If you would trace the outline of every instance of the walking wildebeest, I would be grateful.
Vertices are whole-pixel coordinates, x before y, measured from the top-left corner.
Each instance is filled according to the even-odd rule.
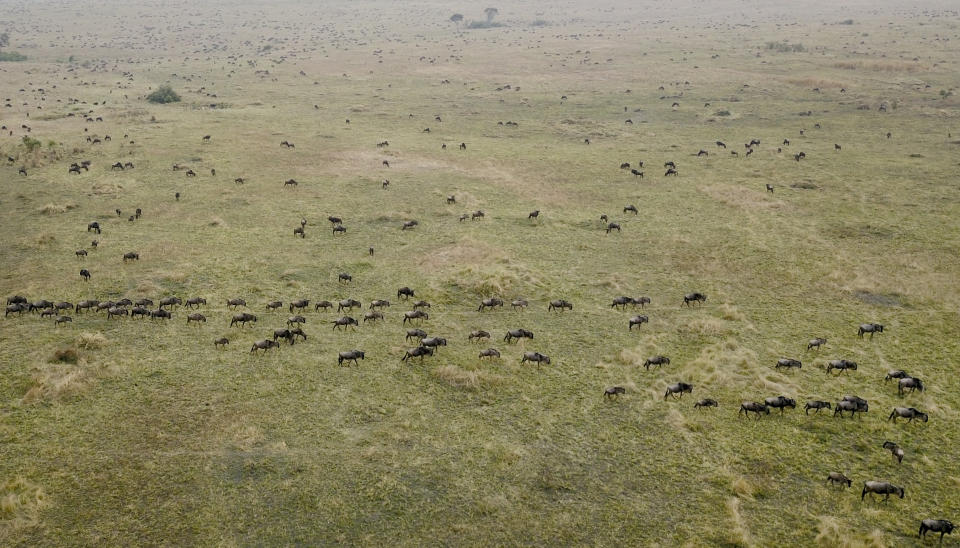
[[[229,339],[225,337],[221,338],[214,340],[215,348],[219,347],[222,348],[229,344]]]
[[[511,303],[512,309],[515,309],[520,308],[521,310],[525,309],[528,305],[527,301],[523,299],[512,300]]]
[[[926,533],[929,531],[940,533],[940,543],[942,544],[944,534],[952,534],[955,527],[950,521],[943,519],[923,519],[919,528],[918,538],[919,537],[925,538]]]
[[[323,300],[319,301],[315,304],[315,311],[319,311],[322,307],[325,311],[332,308],[333,304],[329,301]]]
[[[794,399],[780,395],[775,397],[766,398],[764,402],[767,407],[779,409],[781,414],[783,414],[785,408],[796,408],[796,403]]]
[[[838,472],[831,472],[828,476],[826,481],[830,484],[839,484],[841,487],[845,482],[848,488],[852,486],[852,480],[847,477],[842,473]]]
[[[621,306],[625,309],[626,305],[633,304],[633,298],[625,296],[619,296],[614,298],[612,302],[611,307],[616,308]]]
[[[533,362],[537,364],[538,370],[542,363],[551,364],[550,357],[542,354],[538,352],[525,352],[521,360],[521,364],[529,361]]]
[[[896,422],[896,418],[903,418],[911,422],[915,419],[919,419],[924,422],[928,422],[928,416],[926,413],[922,412],[915,408],[911,408],[895,407],[888,417],[888,421]]]
[[[375,323],[377,319],[382,320],[384,319],[383,313],[376,311],[369,311],[364,314],[363,318],[363,322],[372,321]]]
[[[634,174],[634,176],[642,179],[645,173],[636,169],[631,169],[630,171],[633,176]]]
[[[199,313],[193,313],[188,315],[187,319],[187,323],[194,322],[201,323],[201,322],[205,323],[206,319],[204,315]]]
[[[415,302],[414,301],[413,306],[414,310],[420,309],[423,308],[431,308],[431,304],[428,302],[424,300],[419,300]]]
[[[838,360],[833,360],[828,363],[826,367],[826,373],[830,374],[833,369],[837,369],[841,373],[846,370],[857,370],[857,363],[843,359]]]
[[[566,309],[572,310],[574,304],[562,299],[550,301],[548,307],[548,311],[558,310],[562,312]]]
[[[639,332],[639,327],[644,323],[649,323],[648,316],[644,315],[638,315],[633,317],[628,320],[628,330],[632,330],[633,326],[637,326]]]
[[[344,361],[353,361],[354,365],[358,365],[357,359],[365,360],[365,352],[358,350],[350,350],[352,351],[340,352],[338,354],[338,365],[342,365]]]
[[[490,333],[484,330],[473,330],[468,336],[468,341],[478,341],[481,339],[490,339]]]
[[[55,321],[55,326],[58,326],[65,323],[71,322],[73,321],[72,317],[68,316],[59,316]]]
[[[359,322],[353,318],[348,316],[344,316],[333,321],[333,328],[335,331],[338,327],[342,327],[345,329],[349,326],[359,327]]]
[[[93,231],[97,234],[101,234],[101,228],[98,222],[95,221],[88,224],[87,231]]]
[[[903,379],[911,376],[903,370],[889,370],[885,377],[885,381],[892,379]]]
[[[432,348],[436,350],[441,346],[447,346],[447,339],[440,337],[431,337],[427,338],[420,338],[420,345],[425,347]]]
[[[166,306],[171,306],[182,305],[182,300],[178,297],[172,297],[174,296],[160,299],[158,308],[162,309]]]
[[[680,394],[678,398],[682,399],[682,393],[692,393],[693,385],[683,382],[679,382],[667,386],[664,396],[664,400],[666,400],[668,396],[672,396],[675,398],[677,398],[676,394]]]
[[[638,213],[638,209],[633,204],[626,206],[622,209],[624,213],[631,212],[635,215],[639,214]]]
[[[862,339],[865,333],[870,333],[870,338],[872,339],[875,333],[883,333],[885,327],[881,324],[875,323],[870,323],[866,324],[860,324],[858,332],[858,337]]]
[[[888,500],[891,494],[896,494],[902,499],[904,496],[905,492],[903,488],[884,481],[866,481],[862,491],[861,500],[862,502],[866,494],[870,493],[873,499],[873,494],[885,495],[884,501]]]
[[[275,329],[273,333],[273,340],[275,341],[280,338],[286,339],[291,346],[295,342],[293,333],[288,329]]]
[[[390,307],[391,305],[389,301],[377,299],[371,302],[369,306],[370,309],[373,309],[386,307]]]
[[[80,249],[75,252],[76,256],[79,258],[86,257],[88,256],[88,252],[84,249]]]
[[[705,398],[697,401],[694,405],[694,409],[713,407],[718,407],[719,403],[715,400],[710,398]]]
[[[756,417],[759,421],[761,413],[770,414],[770,409],[765,405],[757,402],[749,401],[743,401],[737,414],[743,413],[745,417],[749,415],[750,411],[756,413]]]
[[[85,269],[81,269],[80,271],[80,275],[85,281],[89,281],[91,277],[89,270]]]
[[[539,218],[540,210],[534,210],[528,214],[528,220],[531,219],[535,219]]]
[[[406,331],[406,335],[405,340],[408,340],[412,338],[416,338],[420,340],[427,337],[427,333],[421,329],[417,328],[418,329],[411,329]]]
[[[345,234],[347,230],[344,226],[341,225],[337,225],[333,227],[332,232],[334,236],[339,233],[341,234]]]
[[[229,299],[227,302],[228,307],[232,308],[236,308],[238,306],[247,306],[246,300],[239,298],[235,298],[233,299]]]
[[[808,400],[805,406],[805,414],[809,414],[808,413],[810,409],[815,409],[815,414],[819,414],[820,410],[824,408],[828,409],[832,409],[831,404],[828,402],[820,400]]]
[[[849,400],[845,399],[837,402],[834,412],[834,418],[838,414],[843,418],[843,412],[848,411],[851,413],[851,418],[853,418],[857,412],[863,413],[868,412],[868,405],[866,401],[861,399],[854,400],[852,399]]]
[[[823,338],[817,338],[809,341],[807,349],[808,351],[812,348],[819,350],[821,346],[827,344],[827,339]]]
[[[415,296],[415,291],[410,288],[405,286],[398,289],[397,292],[397,298],[407,299],[407,298]]]
[[[898,460],[898,464],[902,464],[902,460],[905,454],[904,450],[897,444],[889,441],[885,441],[882,445],[882,448],[887,450],[891,452],[892,456]]]
[[[195,297],[187,300],[186,305],[187,307],[192,308],[195,306],[198,308],[202,305],[206,305],[207,303],[206,299],[201,297]]]
[[[264,339],[254,343],[251,348],[250,352],[254,353],[258,350],[263,350],[264,354],[271,348],[275,348],[280,349],[280,344],[273,340]]]
[[[642,366],[649,371],[651,364],[659,367],[665,365],[670,365],[670,358],[662,355],[659,355],[646,359]]]
[[[306,317],[299,315],[290,316],[287,321],[287,326],[289,327],[294,325],[298,325],[302,324],[306,322]]]
[[[307,299],[300,299],[290,302],[289,307],[289,312],[292,313],[296,310],[302,310],[308,308],[310,301]]]
[[[345,299],[338,302],[338,306],[337,311],[339,312],[344,309],[351,310],[355,307],[362,308],[362,303],[354,299]]]
[[[405,361],[410,358],[419,357],[422,362],[424,356],[432,356],[435,351],[431,348],[420,346],[417,347],[412,349],[407,350],[404,355],[401,361]]]
[[[620,394],[625,394],[626,390],[623,386],[614,386],[605,389],[604,394],[609,400],[612,397],[618,398]]]
[[[702,306],[703,303],[707,300],[707,296],[699,292],[695,292],[687,294],[683,297],[683,302],[681,306],[685,305],[689,307],[691,302],[695,302]]]
[[[486,299],[482,300],[478,308],[478,312],[482,312],[486,308],[492,308],[498,306],[503,307],[503,302],[501,299],[494,297]]]
[[[508,330],[505,336],[504,335],[504,340],[509,344],[515,339],[527,338],[533,340],[534,336],[532,332],[528,330],[520,328],[522,329]]]
[[[150,313],[151,320],[156,319],[168,319],[166,320],[172,319],[172,315],[168,310],[158,309],[151,312]]]
[[[229,326],[232,327],[239,322],[243,328],[248,322],[257,323],[257,316],[253,314],[249,313],[241,313],[233,316]]]
[[[480,352],[478,358],[482,359],[486,357],[493,358],[500,358],[501,356],[498,350],[493,348],[489,348]]]
[[[799,360],[786,358],[780,358],[775,366],[777,369],[782,367],[791,368],[796,368],[800,369],[802,367],[802,363]]]

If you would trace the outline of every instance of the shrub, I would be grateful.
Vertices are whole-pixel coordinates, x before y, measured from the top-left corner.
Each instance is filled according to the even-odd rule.
[[[790,52],[802,52],[806,50],[802,43],[774,42],[766,42],[766,48],[772,50],[783,53]]]
[[[467,26],[468,29],[483,29],[494,28],[503,26],[501,23],[489,21],[471,21]]]
[[[42,145],[41,141],[31,138],[25,135],[22,139],[22,143],[26,148],[28,152],[33,152],[37,149]]]
[[[147,96],[147,100],[152,103],[163,104],[178,102],[181,100],[180,96],[168,85],[163,85]]]
[[[0,62],[16,62],[23,61],[27,60],[27,57],[17,52],[0,52]]]

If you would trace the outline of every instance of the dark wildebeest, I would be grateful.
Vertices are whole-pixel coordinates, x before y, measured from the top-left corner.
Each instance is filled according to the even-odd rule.
[[[884,481],[866,481],[862,491],[861,500],[863,500],[866,494],[870,493],[873,499],[873,494],[885,495],[884,501],[888,500],[891,494],[896,494],[902,499],[905,493],[903,488]]]
[[[238,306],[246,306],[247,304],[245,300],[240,298],[233,298],[235,299],[230,299],[227,301],[227,305],[231,308],[235,308]]]
[[[271,301],[273,302],[269,302],[266,306],[267,311],[274,311],[283,307],[283,305],[282,301]]]
[[[857,363],[843,359],[838,360],[833,360],[828,363],[826,369],[826,373],[830,374],[833,369],[837,369],[841,373],[846,370],[857,370]]]
[[[837,144],[835,144],[834,147],[835,147],[835,151],[841,151],[841,145]]]
[[[659,366],[668,365],[670,364],[670,358],[662,355],[659,355],[646,359],[643,365],[648,371],[651,365]]]
[[[903,370],[890,370],[886,375],[884,380],[887,381],[891,379],[903,379],[911,376]]]
[[[99,303],[99,301],[93,300],[84,300],[77,303],[75,309],[75,313],[80,314],[81,310],[88,309],[96,307]]]
[[[89,270],[85,269],[81,269],[80,271],[80,275],[85,281],[89,281],[91,277]]]
[[[724,143],[720,141],[716,141],[715,143],[719,148],[723,148],[725,149],[727,148],[725,144],[726,143]]]
[[[425,320],[429,319],[429,315],[425,312],[421,310],[415,310],[413,311],[405,312],[403,319],[402,324],[406,324],[409,320],[411,322],[414,320]]]
[[[72,317],[68,316],[59,316],[55,321],[55,326],[58,326],[65,323],[72,322]]]
[[[915,419],[919,419],[924,422],[928,422],[928,415],[914,408],[895,407],[889,416],[887,421],[891,420],[895,423],[897,418],[904,418],[911,422]]]
[[[345,234],[347,230],[344,226],[340,225],[333,226],[332,233],[334,236],[339,233],[344,234]]]
[[[698,157],[707,156],[710,154],[706,151],[702,149],[701,148],[697,154]]]
[[[807,349],[808,351],[812,348],[819,350],[821,346],[827,344],[827,339],[823,338],[817,338],[809,341]]]
[[[459,146],[459,149],[462,150],[466,150],[467,147],[465,143],[461,143]]]
[[[330,221],[332,225],[339,225],[343,222],[341,218],[334,216],[328,216],[328,221]]]
[[[405,286],[398,289],[397,292],[397,298],[407,299],[407,298],[415,296],[415,291],[410,288]]]
[[[538,370],[542,363],[551,364],[550,357],[542,354],[538,352],[525,352],[522,358],[520,363],[522,364],[528,361],[533,362],[537,364]]]
[[[358,365],[357,359],[365,360],[365,352],[358,350],[350,350],[352,351],[340,352],[338,354],[338,365],[342,366],[343,362],[348,361],[353,361],[354,365]]]
[[[182,304],[182,300],[178,297],[168,297],[160,300],[158,308],[163,309],[166,305],[171,307]]]
[[[401,361],[405,361],[410,358],[419,357],[422,362],[424,356],[432,356],[435,351],[431,348],[420,346],[417,347],[412,349],[407,350],[404,355]]]
[[[636,169],[631,169],[630,171],[633,176],[634,174],[634,176],[642,179],[645,173]]]
[[[642,310],[645,308],[645,304],[651,304],[651,298],[644,296],[642,296],[637,298],[633,298],[632,301],[634,308],[638,305],[640,305]]]
[[[447,339],[440,337],[429,337],[420,339],[420,345],[425,347],[432,348],[435,350],[442,346],[447,346]]]
[[[293,180],[292,178],[287,180],[283,183],[284,187],[289,186],[297,187],[299,183],[294,179]]]
[[[300,315],[296,315],[294,316],[290,316],[287,321],[287,326],[289,327],[295,325],[299,325],[305,323],[306,321],[305,317]]]
[[[676,394],[679,394],[679,398],[682,399],[682,393],[692,393],[693,385],[683,382],[679,382],[667,386],[664,396],[664,400],[666,400],[668,396],[672,396],[675,398],[677,398]]]
[[[73,304],[69,302],[65,301],[61,302],[59,302],[54,305],[54,307],[57,311],[64,310],[69,310],[73,308]]]
[[[768,183],[765,185],[766,187],[767,192],[772,193],[774,193],[774,186]]]
[[[455,195],[449,195],[448,197],[447,195],[446,202],[448,204],[454,204],[456,203],[456,199]]]
[[[375,323],[377,319],[382,320],[384,319],[383,313],[376,311],[369,311],[364,314],[363,318],[363,322],[372,321]]]
[[[233,316],[229,326],[232,327],[239,322],[243,328],[248,322],[256,323],[258,318],[254,314],[248,313],[241,313]]]
[[[319,301],[315,304],[315,311],[319,311],[322,307],[325,311],[332,308],[333,304],[329,301],[323,300]]]
[[[780,395],[775,397],[766,398],[764,402],[767,407],[774,408],[778,408],[782,415],[786,407],[793,408],[797,407],[794,399]]]
[[[352,310],[352,308],[357,307],[362,308],[362,303],[354,299],[345,299],[338,302],[338,312],[342,311],[343,309]]]
[[[863,413],[868,412],[868,405],[866,401],[861,399],[855,400],[848,400],[844,399],[836,404],[834,412],[834,417],[836,417],[838,413],[842,419],[844,411],[849,411],[851,414],[851,418],[853,418],[857,412]]]
[[[151,312],[150,313],[151,320],[156,319],[172,319],[172,315],[168,310],[158,309]]]
[[[802,363],[799,360],[786,358],[780,358],[775,366],[777,369],[782,367],[789,368],[796,368],[800,369],[802,367]]]
[[[489,348],[480,352],[478,358],[482,359],[486,357],[493,358],[501,358],[500,352],[493,348]]]
[[[188,177],[195,177],[196,175],[196,174],[192,169],[188,169],[185,173],[185,176]]]
[[[684,295],[683,302],[681,306],[685,305],[689,307],[691,302],[695,302],[702,306],[703,303],[707,300],[707,296],[705,294],[698,292],[695,292]]]
[[[310,301],[307,299],[301,299],[293,301],[289,304],[289,312],[292,313],[296,310],[302,310],[308,308]]]
[[[708,398],[703,399],[699,400],[694,404],[694,408],[696,409],[708,407],[718,407],[719,404],[716,400]]]
[[[218,347],[222,348],[229,344],[229,339],[225,337],[221,338],[214,340],[215,348]]]
[[[353,318],[348,316],[344,316],[339,318],[333,322],[333,328],[335,331],[338,327],[342,327],[345,329],[349,326],[359,327],[359,322]]]
[[[943,536],[946,534],[952,534],[955,527],[950,521],[943,519],[923,519],[919,528],[918,538],[919,537],[925,538],[926,533],[929,531],[940,533],[940,542],[942,545]]]
[[[194,322],[200,323],[201,322],[205,323],[206,319],[204,315],[199,313],[193,313],[188,315],[187,319],[187,323]]]
[[[635,215],[639,214],[638,213],[638,209],[633,204],[626,206],[622,209],[624,213],[631,212]]]
[[[101,228],[98,222],[92,222],[88,224],[87,231],[93,231],[98,234],[101,234]]]
[[[830,472],[826,480],[828,484],[838,484],[842,487],[845,482],[848,488],[852,486],[852,480],[847,477],[842,473],[838,472]]]
[[[252,346],[250,352],[254,353],[258,350],[263,350],[264,354],[271,348],[275,348],[279,349],[280,347],[279,343],[273,340],[264,339],[256,342]]]
[[[147,298],[144,298],[137,300],[135,304],[138,306],[152,306],[155,304],[154,303],[151,299]]]
[[[527,338],[533,340],[534,338],[533,332],[520,328],[522,329],[508,330],[503,340],[509,344],[515,339]]]
[[[911,377],[907,377],[898,380],[898,392],[902,397],[905,389],[909,389],[911,392],[916,391],[924,391],[924,384],[920,379]]]
[[[481,339],[490,339],[490,333],[484,330],[473,330],[468,336],[468,340],[472,342],[474,341],[478,341]]]
[[[475,220],[479,218],[481,219],[485,217],[485,213],[481,210],[477,210],[471,214],[471,220]]]
[[[550,301],[548,307],[548,311],[557,310],[561,312],[566,309],[573,310],[573,304],[563,299]]]
[[[618,398],[620,394],[625,394],[626,390],[624,387],[618,386],[614,386],[605,389],[604,394],[608,399],[613,398]]]
[[[898,464],[902,464],[902,460],[905,455],[904,451],[897,443],[886,441],[882,444],[882,448],[890,451],[892,456],[898,460]]]
[[[196,297],[186,300],[186,307],[192,308],[195,306],[199,308],[201,304],[202,305],[206,305],[207,303],[206,299],[201,297]]]
[[[377,299],[371,302],[369,306],[370,309],[374,309],[386,307],[390,307],[391,305],[389,301]]]
[[[535,219],[539,218],[540,210],[534,210],[528,214],[528,220],[531,219]]]
[[[670,168],[665,172],[664,176],[668,176],[672,175],[674,176],[678,176],[678,172],[675,168]]]
[[[275,341],[281,338],[286,339],[290,345],[293,345],[295,341],[294,336],[289,329],[275,329],[273,333],[273,340]]]
[[[478,308],[478,312],[482,312],[486,308],[492,308],[498,306],[503,307],[503,302],[501,299],[494,297],[486,299],[482,300]]]
[[[870,338],[872,339],[875,333],[883,333],[885,327],[881,324],[873,323],[866,324],[860,324],[858,332],[858,337],[862,339],[865,333],[870,333]]]
[[[406,331],[406,335],[405,340],[410,340],[408,339],[415,338],[421,340],[427,337],[427,333],[421,329],[411,329]]]
[[[401,229],[404,230],[416,228],[415,227],[419,225],[418,221],[414,220],[408,220],[410,221],[405,221],[402,225]]]
[[[419,300],[414,303],[413,302],[413,307],[415,310],[423,308],[431,308],[431,304],[428,302],[424,300]]]
[[[605,230],[608,235],[612,230],[617,230],[619,234],[620,231],[621,233],[621,227],[619,223],[611,222],[606,226]]]
[[[300,226],[302,227],[297,227],[293,230],[293,234],[298,237],[298,234],[301,238],[305,238],[305,232],[304,227]]]
[[[770,414],[770,409],[765,405],[757,402],[749,401],[743,401],[737,414],[743,413],[747,417],[751,411],[757,414],[756,418],[760,420],[761,413]]]
[[[521,310],[525,309],[528,305],[528,301],[527,301],[523,299],[516,299],[518,300],[513,300],[511,303],[512,308],[515,309],[520,308]]]
[[[633,317],[628,320],[628,330],[632,330],[633,326],[637,326],[639,332],[639,327],[644,323],[649,323],[648,316],[644,315],[638,315]]]
[[[77,250],[75,253],[77,257],[85,257],[89,254],[88,253],[85,249],[79,249],[81,250]]]
[[[614,298],[610,306],[615,308],[623,306],[624,309],[628,305],[633,303],[633,298],[625,296],[619,296]]]
[[[815,414],[819,414],[820,410],[824,408],[828,409],[832,409],[831,404],[828,402],[820,400],[809,400],[805,406],[805,414],[809,414],[808,413],[810,409],[815,409]]]

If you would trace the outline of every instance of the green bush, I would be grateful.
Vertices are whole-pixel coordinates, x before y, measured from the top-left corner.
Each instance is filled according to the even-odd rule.
[[[147,100],[152,103],[164,104],[178,102],[181,100],[180,96],[168,85],[163,85],[147,96]]]
[[[41,141],[27,136],[22,137],[22,143],[26,148],[28,152],[32,152],[42,146]]]
[[[23,61],[27,60],[27,57],[17,52],[0,52],[0,62],[14,62]]]

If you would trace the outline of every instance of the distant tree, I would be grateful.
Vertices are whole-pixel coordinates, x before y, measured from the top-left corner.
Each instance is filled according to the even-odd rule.
[[[488,23],[491,23],[496,15],[498,15],[499,11],[497,8],[489,7],[484,10]]]
[[[2,32],[4,33],[0,33],[0,48],[7,47],[9,44],[9,36],[7,32]]]
[[[449,20],[452,22],[454,22],[457,26],[459,29],[459,23],[463,21],[464,17],[461,13],[456,13],[451,16]]]
[[[165,103],[179,102],[181,99],[179,95],[168,85],[162,85],[147,96],[147,100],[152,103],[167,104]]]

